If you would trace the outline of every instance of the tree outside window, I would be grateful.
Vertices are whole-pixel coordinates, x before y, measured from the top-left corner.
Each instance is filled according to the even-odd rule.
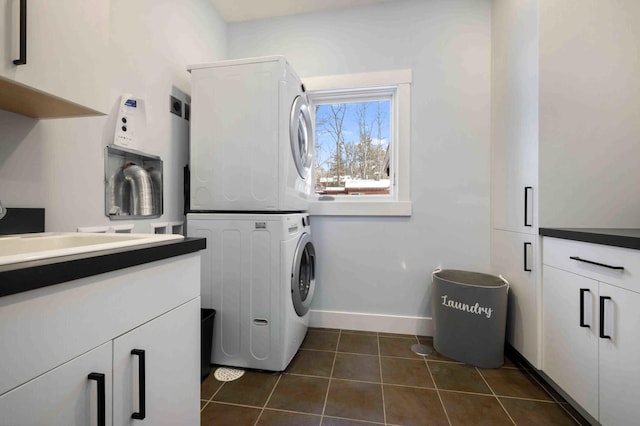
[[[316,144],[315,151],[316,160],[315,171],[316,193],[326,195],[387,195],[390,191],[389,167],[388,165],[390,141],[390,100],[374,100],[363,102],[324,103],[316,104],[315,113]]]

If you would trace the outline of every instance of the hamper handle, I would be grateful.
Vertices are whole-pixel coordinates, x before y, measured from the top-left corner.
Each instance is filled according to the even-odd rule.
[[[510,285],[509,281],[500,274],[500,275],[497,276],[507,285],[507,292],[508,290],[510,286]]]

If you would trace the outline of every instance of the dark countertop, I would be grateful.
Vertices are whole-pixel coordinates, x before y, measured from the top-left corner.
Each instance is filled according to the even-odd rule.
[[[97,251],[90,253],[72,255],[0,266],[0,297],[87,277],[182,255],[199,251],[206,248],[206,238],[186,238],[182,240],[174,240],[109,250]]]
[[[640,229],[625,229],[603,228],[539,228],[539,234],[543,236],[552,237],[592,243],[634,249],[640,250]]]

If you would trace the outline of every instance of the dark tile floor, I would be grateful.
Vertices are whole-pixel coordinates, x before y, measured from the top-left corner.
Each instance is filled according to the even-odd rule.
[[[230,382],[217,382],[212,373],[201,385],[201,422],[202,426],[217,425],[293,425],[297,426],[314,425],[356,426],[373,425],[564,425],[588,424],[556,393],[543,387],[526,368],[506,359],[504,367],[497,369],[481,369],[453,361],[435,353],[427,357],[418,356],[411,351],[411,346],[419,342],[431,344],[430,337],[312,328],[286,371],[281,374],[248,370],[241,378]]]

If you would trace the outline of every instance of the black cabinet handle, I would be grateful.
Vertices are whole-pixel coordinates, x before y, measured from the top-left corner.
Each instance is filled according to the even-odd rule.
[[[534,225],[531,223],[529,223],[528,210],[529,191],[533,191],[533,187],[529,186],[528,186],[524,188],[524,226],[528,227],[532,227]]]
[[[145,383],[145,351],[140,349],[132,349],[131,354],[139,357],[139,411],[133,413],[131,417],[138,420],[142,420],[146,417],[145,400],[146,396]]]
[[[607,300],[611,300],[611,297],[605,296],[600,296],[600,324],[599,337],[602,338],[611,339],[611,336],[605,334],[604,330],[605,324],[604,311],[605,301]]]
[[[532,243],[530,242],[525,242],[524,245],[524,263],[523,268],[525,272],[531,272],[532,270],[533,269],[529,268],[527,260],[528,258],[528,252],[527,248],[529,245],[530,247]]]
[[[190,210],[190,170],[189,165],[185,165],[183,169],[183,195],[184,199],[183,206],[183,213],[186,217]]]
[[[625,268],[622,266],[614,266],[601,263],[589,260],[583,259],[579,257],[575,256],[570,256],[570,259],[582,262],[599,266],[611,269],[618,270],[622,271]]]
[[[20,0],[20,27],[19,29],[20,35],[19,58],[12,62],[16,65],[23,65],[27,63],[27,0]]]
[[[88,375],[88,379],[97,381],[98,390],[97,395],[98,410],[97,415],[97,426],[105,426],[106,411],[105,406],[105,375],[101,373],[97,373],[93,372]]]
[[[590,292],[590,290],[585,288],[581,288],[580,291],[580,327],[583,327],[590,328],[590,325],[585,323],[584,320],[584,295],[586,292]]]

